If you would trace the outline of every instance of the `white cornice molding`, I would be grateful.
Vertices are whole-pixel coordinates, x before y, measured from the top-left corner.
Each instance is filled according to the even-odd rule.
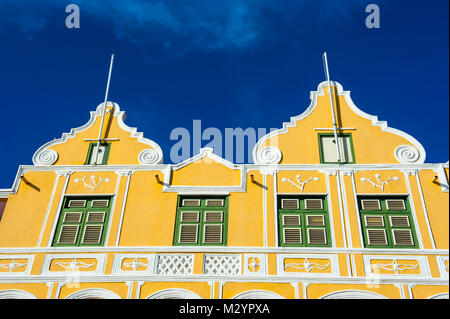
[[[131,252],[138,253],[281,253],[296,253],[307,254],[316,253],[337,254],[341,253],[352,254],[377,254],[414,255],[449,255],[449,249],[388,249],[366,248],[339,248],[317,247],[312,248],[302,247],[297,248],[281,247],[262,247],[240,246],[228,246],[224,247],[214,246],[204,246],[202,247],[192,246],[107,246],[105,247],[7,247],[9,248],[0,247],[0,254],[18,254],[41,253],[57,254],[62,253],[80,254],[83,253],[120,253],[124,252],[131,253]]]
[[[163,192],[170,192],[200,194],[213,194],[235,192],[245,192],[247,184],[245,165],[234,164],[231,162],[215,154],[213,148],[206,147],[200,149],[200,152],[192,157],[176,165],[167,165],[166,169],[163,170],[164,175]],[[202,159],[208,157],[214,161],[223,165],[232,170],[240,170],[240,185],[207,186],[209,185],[201,186],[181,185],[171,186],[171,179],[172,171],[175,171]]]
[[[416,171],[425,170],[438,170],[442,165],[446,168],[447,163],[424,163],[420,164],[416,163],[410,164],[347,164],[343,165],[329,164],[283,164],[273,165],[251,164],[234,164],[221,158],[214,154],[230,167],[231,164],[234,169],[240,169],[243,173],[257,170],[264,171],[268,169],[274,171],[286,171],[290,170],[303,171],[318,171],[322,173],[326,173],[342,171],[392,170]],[[166,175],[173,167],[180,168],[181,163],[176,165],[168,164],[136,165],[103,165],[99,166],[79,165],[60,165],[52,166],[20,165],[12,187],[8,189],[0,189],[0,198],[7,198],[8,196],[16,193],[20,182],[20,177],[27,172],[34,171],[41,171],[54,172],[57,174],[61,174],[65,172],[110,172],[127,170],[136,171],[160,171]],[[184,166],[189,163],[186,162],[193,159],[189,159],[184,162]]]
[[[52,165],[58,159],[58,154],[54,151],[49,149],[49,147],[59,144],[67,142],[68,139],[74,138],[77,133],[87,130],[94,124],[98,116],[101,116],[102,112],[103,102],[97,106],[96,111],[91,111],[89,121],[85,124],[79,127],[71,129],[69,133],[63,133],[61,138],[50,141],[41,146],[34,154],[32,158],[34,165]],[[151,140],[144,137],[142,132],[138,132],[137,128],[128,126],[124,123],[125,117],[125,112],[120,110],[120,108],[118,104],[114,102],[107,102],[107,106],[111,106],[114,110],[113,116],[116,117],[119,127],[128,132],[129,132],[132,138],[137,138],[138,142],[149,145],[156,152],[152,155],[155,160],[155,164],[161,164],[163,161],[163,154],[160,146]]]
[[[420,164],[425,162],[426,154],[425,150],[421,144],[412,136],[400,130],[388,126],[386,121],[379,121],[378,117],[364,112],[355,105],[350,95],[351,91],[344,91],[342,85],[336,81],[332,81],[332,84],[337,90],[338,97],[343,95],[348,105],[353,112],[362,117],[371,121],[373,126],[379,126],[383,131],[392,133],[400,136],[404,138],[416,148],[418,153],[417,156],[411,157],[409,153],[405,154],[403,149],[399,150],[396,154],[400,160],[404,158],[408,161],[404,162],[409,164],[409,161],[414,159],[414,163]],[[328,86],[328,82],[324,81],[318,85],[317,91],[311,91],[310,96],[311,102],[307,109],[301,114],[295,117],[291,117],[290,122],[284,122],[281,129],[272,131],[261,138],[255,145],[253,151],[253,158],[256,163],[260,164],[259,159],[260,148],[266,140],[274,136],[286,133],[290,127],[296,127],[297,122],[309,116],[314,110],[317,105],[318,97],[321,96],[325,96],[324,88]],[[400,156],[400,154],[405,155],[405,156]]]

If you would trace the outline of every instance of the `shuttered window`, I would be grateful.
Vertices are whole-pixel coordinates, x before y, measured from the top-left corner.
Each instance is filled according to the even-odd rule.
[[[327,200],[325,196],[279,196],[278,201],[278,211],[279,245],[287,247],[327,247],[331,246],[331,239],[328,213],[326,208],[327,206]]]
[[[178,198],[177,213],[175,227],[174,245],[208,245],[223,246],[227,244],[227,239],[228,197],[222,196],[197,196],[181,196]]]
[[[358,200],[365,247],[370,248],[417,248],[418,246],[413,222],[411,212],[409,206],[408,198],[399,196],[371,197],[366,197],[360,196]]]
[[[320,163],[337,163],[338,161],[336,142],[335,135],[326,133],[324,134],[319,134],[319,145]],[[355,163],[355,156],[353,147],[352,136],[351,134],[339,134],[338,139],[341,163]]]
[[[63,206],[56,229],[53,242],[53,246],[100,246],[104,244],[104,239],[108,221],[111,203],[111,198],[100,198],[96,197],[88,198],[78,198],[66,197],[63,202]]]
[[[111,144],[109,143],[100,143],[100,144],[98,148],[98,156],[97,153],[97,143],[90,143],[86,160],[85,165],[106,165],[107,163],[108,158]]]

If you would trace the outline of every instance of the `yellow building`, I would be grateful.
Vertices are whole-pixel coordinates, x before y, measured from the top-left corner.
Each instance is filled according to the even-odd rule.
[[[87,123],[42,146],[33,156],[33,165],[20,166],[12,188],[0,190],[0,209],[4,206],[0,222],[0,298],[76,299],[87,298],[145,299],[150,298],[195,298],[214,299],[289,298],[296,299],[379,298],[402,299],[448,298],[449,219],[448,164],[425,164],[425,150],[417,140],[355,107],[348,92],[338,82],[333,82],[333,98],[335,103],[331,104],[328,82],[323,82],[311,94],[311,104],[305,111],[258,141],[253,152],[254,164],[234,164],[216,155],[211,148],[202,148],[200,153],[179,164],[163,164],[163,154],[158,145],[124,123],[124,113],[116,103],[108,102],[99,152],[96,144],[101,123],[103,103],[98,106]],[[339,163],[330,109],[333,104],[338,127]]]

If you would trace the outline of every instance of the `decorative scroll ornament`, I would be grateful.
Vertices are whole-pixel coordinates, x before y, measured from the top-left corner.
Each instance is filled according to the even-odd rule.
[[[400,145],[402,146],[398,146],[394,152],[394,154],[397,160],[402,163],[412,163],[417,162],[420,156],[419,151],[414,147],[410,145]]]
[[[160,164],[162,161],[162,155],[157,151],[153,149],[145,149],[140,152],[140,153],[138,157],[139,163],[144,165],[145,164],[149,165],[154,164]]]
[[[395,176],[394,177],[390,177],[386,180],[384,181],[380,178],[380,174],[375,174],[375,175],[377,182],[372,181],[372,178],[367,178],[363,177],[362,176],[361,181],[365,181],[371,183],[373,187],[374,188],[378,187],[379,189],[380,187],[383,192],[386,184],[389,184],[390,181],[398,181],[399,179],[399,177]]]
[[[87,264],[83,262],[78,261],[75,259],[74,259],[70,262],[56,262],[55,265],[58,265],[66,269],[66,271],[70,271],[72,272],[77,271],[81,268],[86,268],[86,269],[91,267],[96,263]]]
[[[331,265],[331,261],[327,264],[323,265],[316,263],[311,263],[306,257],[303,263],[290,263],[285,265],[284,268],[285,270],[290,267],[301,270],[303,269],[307,271],[308,273],[313,269],[318,269],[322,270],[327,268]]]
[[[374,264],[372,265],[372,269],[381,268],[386,270],[395,272],[398,275],[400,271],[407,270],[412,270],[417,269],[419,265],[402,264],[398,264],[397,261],[398,260],[393,260],[391,264]]]
[[[127,263],[123,263],[123,265],[127,267],[132,268],[133,271],[135,271],[140,267],[145,267],[149,264],[143,262],[139,262],[137,257],[131,262]]]
[[[320,179],[317,177],[311,177],[303,182],[301,181],[300,177],[301,177],[300,175],[296,175],[298,185],[294,182],[293,182],[291,178],[287,179],[286,178],[282,178],[283,183],[284,182],[288,182],[290,183],[297,188],[300,189],[301,192],[303,192],[304,186],[310,182],[312,180],[317,181]]]
[[[270,165],[277,164],[281,161],[282,157],[281,151],[276,147],[272,146],[270,146],[263,148],[257,155],[257,159],[258,163]]]
[[[0,267],[5,269],[9,269],[9,272],[11,272],[16,268],[20,268],[25,266],[29,263],[20,264],[15,262],[17,261],[13,260],[8,264],[0,264]]]
[[[250,272],[257,272],[261,266],[260,261],[258,257],[250,257],[248,261],[248,267]]]
[[[86,182],[86,176],[82,176],[84,177],[80,179],[80,178],[75,179],[74,182],[77,183],[80,181],[82,181],[83,182],[85,187],[92,189],[90,190],[94,190],[98,187],[99,187],[102,182],[103,181],[108,182],[111,180],[108,178],[102,179],[102,177],[99,177],[98,181],[96,181],[95,175],[91,175],[90,177],[90,181],[88,182]]]
[[[58,153],[56,151],[49,149],[43,149],[42,151],[37,153],[33,158],[33,163],[36,165],[41,165],[48,166],[53,164],[57,161],[58,157]]]

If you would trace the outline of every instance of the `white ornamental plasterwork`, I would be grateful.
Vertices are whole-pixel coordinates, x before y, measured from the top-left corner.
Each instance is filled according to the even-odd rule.
[[[76,256],[73,254],[50,254],[45,256],[41,273],[41,275],[58,276],[67,275],[67,273],[75,273],[80,276],[91,275],[103,275],[106,262],[106,254],[76,254]],[[52,263],[55,259],[53,265],[57,265],[62,267],[66,271],[58,271],[50,270]],[[94,263],[79,261],[83,259],[86,260],[91,260],[95,259],[97,261],[93,262]],[[86,269],[89,271],[78,271],[81,269]],[[62,261],[64,260],[71,260],[69,261]],[[95,268],[92,267],[95,265]]]
[[[301,177],[300,175],[296,175],[296,177],[298,184],[297,184],[290,178],[282,178],[283,183],[284,182],[288,182],[290,183],[297,188],[300,189],[301,192],[303,192],[305,185],[309,183],[311,181],[317,181],[320,179],[317,177],[311,177],[302,182]]]
[[[339,276],[339,266],[338,262],[337,255],[320,254],[310,254],[306,255],[300,254],[278,254],[277,257],[277,263],[278,275],[289,276],[297,276],[301,273],[302,276],[315,276],[320,277],[335,276]],[[304,262],[289,263],[285,263],[285,259],[302,259]],[[287,268],[292,268],[300,270],[304,270],[307,272],[300,272],[286,271]],[[316,269],[320,270],[327,269],[330,268],[329,272],[313,272],[312,270]],[[314,259],[314,262],[309,261]]]
[[[140,262],[139,263],[138,258],[136,258],[132,260],[134,261],[128,263],[124,262],[123,265],[130,268],[134,271],[135,271],[139,268],[142,267],[144,268],[148,266],[148,263],[144,262]]]
[[[324,264],[313,263],[308,260],[308,258],[305,258],[303,263],[290,263],[285,265],[284,268],[285,270],[290,267],[293,268],[301,270],[305,270],[309,273],[310,271],[314,269],[318,269],[321,270],[326,269],[331,266],[331,262]]]
[[[272,165],[277,164],[281,161],[282,157],[282,154],[280,150],[276,147],[272,146],[269,146],[262,149],[257,153],[257,157],[256,160],[257,164],[261,164]]]
[[[394,152],[395,157],[399,162],[407,164],[414,163],[418,161],[420,156],[419,151],[414,147],[410,145],[399,145]]]
[[[8,272],[13,272],[14,269],[19,268],[25,267],[29,263],[16,263],[16,262],[15,258],[8,263],[1,263],[1,260],[0,263],[0,268],[7,269],[10,271]]]
[[[91,175],[88,180],[87,182],[86,180],[87,176],[83,176],[83,178],[78,178],[73,181],[76,183],[82,181],[85,187],[91,189],[92,191],[99,187],[100,185],[103,181],[107,183],[111,180],[109,178],[105,178],[99,177],[98,179],[94,176],[96,175]]]
[[[392,263],[388,264],[372,264],[372,272],[376,273],[376,269],[382,269],[394,272],[397,276],[401,271],[408,270],[414,270],[418,268],[419,264],[414,265],[412,264],[400,264],[396,261],[398,260],[393,260]]]
[[[449,256],[437,256],[437,262],[441,277],[448,279],[449,277]]]
[[[374,182],[372,177],[370,178],[361,177],[363,178],[359,179],[364,182],[368,182],[372,184],[373,188],[379,187],[382,191],[384,191],[385,185],[389,184],[392,181],[398,181],[399,179],[399,177],[395,176],[394,177],[390,177],[386,180],[383,181],[380,176],[380,174],[375,174],[376,182]]]
[[[403,256],[400,258],[393,258],[393,256],[369,255],[365,255],[363,256],[365,271],[367,277],[373,277],[377,278],[386,277],[399,278],[397,277],[408,278],[430,278],[431,274],[429,268],[427,258],[423,256]],[[417,274],[402,273],[403,271],[416,270],[417,268],[420,272]],[[377,269],[381,269],[392,272],[389,274],[382,274],[377,271]],[[376,260],[377,262],[372,264],[372,260]],[[414,261],[417,263],[410,263],[407,261]],[[385,260],[385,262],[380,263],[381,260]]]
[[[262,254],[245,254],[244,257],[244,275],[265,275],[266,273],[266,255]]]
[[[117,275],[143,275],[141,274],[150,275],[154,275],[154,266],[155,254],[115,254],[113,264],[112,270],[112,274]],[[126,258],[130,260],[130,262],[125,262]],[[124,266],[130,269],[123,269],[122,265]]]
[[[162,155],[161,153],[153,149],[143,149],[138,156],[138,160],[140,164],[145,165],[157,164],[161,164],[163,160]]]
[[[57,265],[62,267],[68,272],[76,272],[80,270],[81,268],[86,269],[91,268],[94,264],[95,266],[95,262],[89,264],[79,261],[76,260],[78,259],[72,259],[72,261],[68,262],[55,262],[54,265]]]
[[[33,163],[36,165],[40,165],[47,166],[52,165],[56,162],[58,158],[58,154],[56,151],[49,149],[44,149],[34,155],[33,159]]]
[[[194,259],[193,255],[168,254],[169,255],[159,255],[157,259],[157,263],[156,272],[157,275],[191,275],[193,272],[193,263]]]
[[[205,275],[228,276],[233,276],[241,274],[241,255],[205,255],[204,262],[204,271],[203,271]]]
[[[0,276],[7,276],[12,275],[16,276],[29,275],[33,263],[34,257],[33,255],[2,255],[0,261],[0,268],[9,270],[7,271],[0,271]],[[20,260],[28,260],[25,262],[17,262]],[[20,271],[13,271],[16,269],[20,269]]]

